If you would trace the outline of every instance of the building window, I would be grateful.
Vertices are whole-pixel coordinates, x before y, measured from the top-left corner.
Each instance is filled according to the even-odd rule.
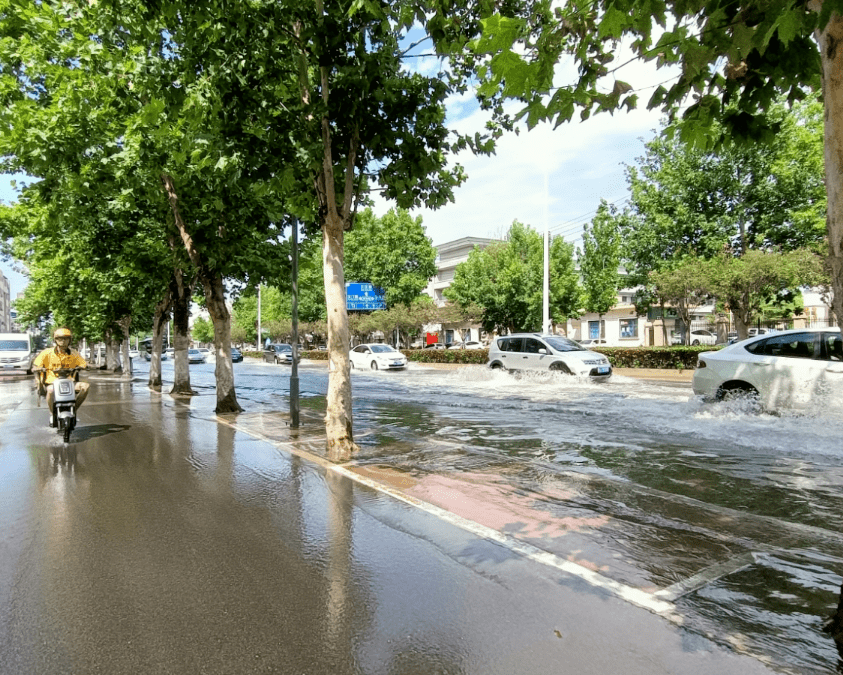
[[[601,321],[588,321],[588,335],[589,339],[594,339],[605,338],[605,320]]]
[[[638,338],[638,320],[637,319],[620,319],[620,338]]]

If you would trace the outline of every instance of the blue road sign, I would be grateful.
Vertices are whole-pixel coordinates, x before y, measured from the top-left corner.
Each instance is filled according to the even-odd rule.
[[[384,310],[387,308],[384,296],[384,291],[368,283],[346,283],[347,311],[358,310],[364,311],[379,310]]]

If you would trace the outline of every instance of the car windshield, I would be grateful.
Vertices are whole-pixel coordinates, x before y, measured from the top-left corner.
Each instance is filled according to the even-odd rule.
[[[390,346],[385,344],[375,344],[370,346],[371,351],[375,353],[381,353],[392,352],[396,351]]]
[[[555,337],[541,338],[546,342],[555,350],[560,352],[577,351],[585,351],[584,347],[577,343],[567,338],[559,336],[553,336]]]
[[[198,350],[194,349],[189,349],[188,352],[190,354],[196,354],[200,353]]]
[[[23,350],[28,351],[30,350],[29,345],[27,341],[7,340],[2,340],[0,343],[0,351],[13,350]]]
[[[291,345],[287,344],[282,344],[276,346],[277,351],[282,351],[286,352],[288,351],[292,351],[292,349]]]

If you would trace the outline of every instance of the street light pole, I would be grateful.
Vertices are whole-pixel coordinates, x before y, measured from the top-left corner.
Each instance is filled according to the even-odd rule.
[[[298,429],[300,420],[299,397],[298,358],[298,344],[299,340],[298,333],[298,220],[293,216],[292,221],[292,343],[292,361],[290,383],[290,406],[291,428]]]
[[[551,330],[550,323],[549,300],[549,210],[548,201],[549,203],[549,171],[546,169],[544,178],[545,198],[544,214],[545,218],[544,253],[543,286],[543,322],[542,324],[543,334],[550,334]]]

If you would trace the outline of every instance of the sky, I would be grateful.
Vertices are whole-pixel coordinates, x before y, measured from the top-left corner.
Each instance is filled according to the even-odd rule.
[[[412,212],[420,217],[434,246],[468,236],[502,239],[515,219],[543,233],[546,227],[552,234],[579,245],[583,225],[591,221],[602,199],[622,207],[628,196],[625,165],[632,165],[645,153],[645,144],[655,137],[663,116],[661,112],[638,109],[631,112],[600,113],[581,123],[578,110],[572,121],[554,128],[549,124],[540,125],[529,131],[522,125],[519,134],[509,133],[499,139],[495,155],[483,157],[464,152],[454,159],[466,169],[468,180],[455,191],[455,202],[435,211],[422,209]],[[601,82],[601,88],[611,92],[617,76],[633,85],[642,102],[646,102],[657,85],[669,83],[679,72],[673,65],[656,70],[655,65],[632,58],[632,53],[624,44],[616,45],[615,64],[623,64],[614,75]],[[447,125],[461,133],[483,132],[487,113],[481,111],[470,91],[447,102]],[[577,65],[571,58],[557,65],[553,85],[564,86],[577,81]],[[429,56],[407,61],[408,67],[430,76],[442,66],[437,58]],[[376,197],[374,210],[379,216],[392,206]],[[507,110],[515,113],[522,105],[513,103]],[[422,33],[410,34],[407,42],[417,40]],[[417,50],[423,55],[429,43],[423,43]]]
[[[554,129],[549,125],[541,125],[530,131],[523,129],[520,134],[508,133],[498,141],[496,154],[491,156],[474,156],[469,152],[462,153],[455,158],[466,170],[469,179],[455,191],[455,202],[435,211],[424,209],[413,211],[413,215],[420,215],[428,236],[437,245],[467,236],[502,238],[515,219],[543,233],[547,226],[552,235],[561,235],[568,241],[578,240],[583,224],[590,222],[602,199],[622,207],[629,194],[626,181],[625,165],[635,165],[635,159],[644,155],[644,143],[652,139],[659,124],[660,114],[639,110],[631,113],[601,114],[583,122],[570,122]],[[450,126],[466,132],[483,131],[482,112],[469,110],[464,116],[451,122]],[[379,216],[391,206],[376,198],[374,210]]]

